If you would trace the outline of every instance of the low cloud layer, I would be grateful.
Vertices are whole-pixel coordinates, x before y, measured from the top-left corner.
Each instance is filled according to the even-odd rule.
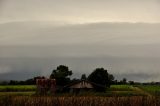
[[[59,58],[55,57],[51,58],[8,58],[1,58],[0,64],[2,64],[2,63],[11,68],[11,71],[4,70],[0,75],[1,80],[18,79],[25,79],[30,78],[34,76],[41,75],[49,76],[51,74],[52,70],[56,68],[57,65],[63,64],[69,66],[69,67],[73,72],[74,73],[72,77],[80,78],[81,74],[86,73],[87,75],[92,72],[95,68],[99,67],[103,67],[109,71],[107,72],[114,74],[116,77],[116,79],[121,79],[124,77],[128,79],[128,80],[141,81],[159,81],[159,74],[160,76],[159,70],[159,66],[160,58],[140,58],[120,57],[105,56],[99,57],[82,57],[78,58],[78,55],[75,59],[75,57],[63,57]]]

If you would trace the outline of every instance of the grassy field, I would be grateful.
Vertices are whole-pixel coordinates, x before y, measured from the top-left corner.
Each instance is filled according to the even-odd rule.
[[[109,88],[107,88],[105,93],[89,92],[83,92],[78,94],[77,96],[86,96],[84,95],[93,96],[91,95],[98,96],[109,96],[107,97],[117,96],[121,97],[126,96],[143,96],[150,95],[150,94],[154,96],[154,95],[158,95],[159,97],[160,93],[160,86],[148,85],[144,86],[144,85],[135,86],[129,85],[111,85],[111,87]],[[17,96],[21,95],[23,96],[24,95],[34,95],[36,90],[36,86],[34,85],[7,85],[5,86],[0,86],[0,96],[5,95],[16,95],[14,96],[19,95]],[[63,93],[61,94],[56,94],[56,96],[71,96],[74,94],[67,93],[63,94]]]
[[[158,85],[138,85],[140,86],[136,86],[138,87],[144,91],[149,93],[155,96],[160,96],[160,86]]]
[[[74,95],[69,93],[61,94],[57,94],[53,96],[48,96],[50,95],[45,96],[35,95],[36,86],[32,85],[18,85],[16,86],[0,86],[0,106],[48,106],[160,106],[160,97],[152,95],[153,96],[149,96],[148,92],[149,93],[153,94],[160,91],[160,87],[158,86],[143,86],[119,85],[113,85],[109,88],[107,88],[105,93],[88,92],[84,92],[77,94],[79,95]]]
[[[3,96],[31,96],[35,94],[34,90],[33,92],[29,91],[31,92],[0,92],[0,97]]]
[[[130,85],[111,85],[111,87],[109,88],[107,88],[106,93],[110,93],[111,96],[144,96],[145,94],[144,93],[139,91],[134,87]]]
[[[108,89],[111,91],[133,91],[134,90],[133,86],[129,85],[110,85],[112,86]]]
[[[3,85],[5,86],[0,86],[0,92],[22,92],[31,91],[35,91],[36,90],[36,86],[34,85]]]
[[[102,96],[140,96],[144,95],[143,93],[136,90],[135,87],[134,87],[130,85],[113,85],[109,88],[107,88],[105,93],[96,93],[90,92],[80,93],[79,96],[89,95]],[[34,85],[7,85],[5,86],[0,86],[0,96],[3,95],[26,95],[35,94],[36,88],[36,86]],[[66,95],[71,96],[72,94],[67,93],[69,94],[64,93],[66,94],[56,94],[61,96]]]

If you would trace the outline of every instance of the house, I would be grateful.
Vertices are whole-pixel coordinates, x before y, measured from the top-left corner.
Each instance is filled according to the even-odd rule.
[[[81,80],[76,82],[75,82],[68,85],[64,86],[64,91],[70,92],[73,93],[77,93],[87,91],[91,91],[104,92],[106,88],[105,86],[91,82],[87,80]]]

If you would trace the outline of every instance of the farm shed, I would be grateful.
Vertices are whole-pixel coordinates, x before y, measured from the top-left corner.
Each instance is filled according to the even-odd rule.
[[[87,91],[93,91],[104,92],[106,87],[102,85],[91,82],[87,80],[80,80],[82,81],[78,81],[65,86],[64,85],[64,90],[72,93],[77,93]]]

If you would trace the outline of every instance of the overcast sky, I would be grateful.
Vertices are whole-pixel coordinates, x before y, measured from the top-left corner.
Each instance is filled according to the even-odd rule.
[[[74,74],[72,77],[78,77],[84,73],[88,74],[98,67],[104,67],[111,73],[115,75],[117,79],[121,79],[125,76],[128,80],[143,81],[160,81],[160,32],[160,0],[86,0],[14,0],[0,0],[0,80],[17,79],[25,79],[40,75],[44,75],[48,76],[55,67],[61,64],[67,65],[72,70]]]

